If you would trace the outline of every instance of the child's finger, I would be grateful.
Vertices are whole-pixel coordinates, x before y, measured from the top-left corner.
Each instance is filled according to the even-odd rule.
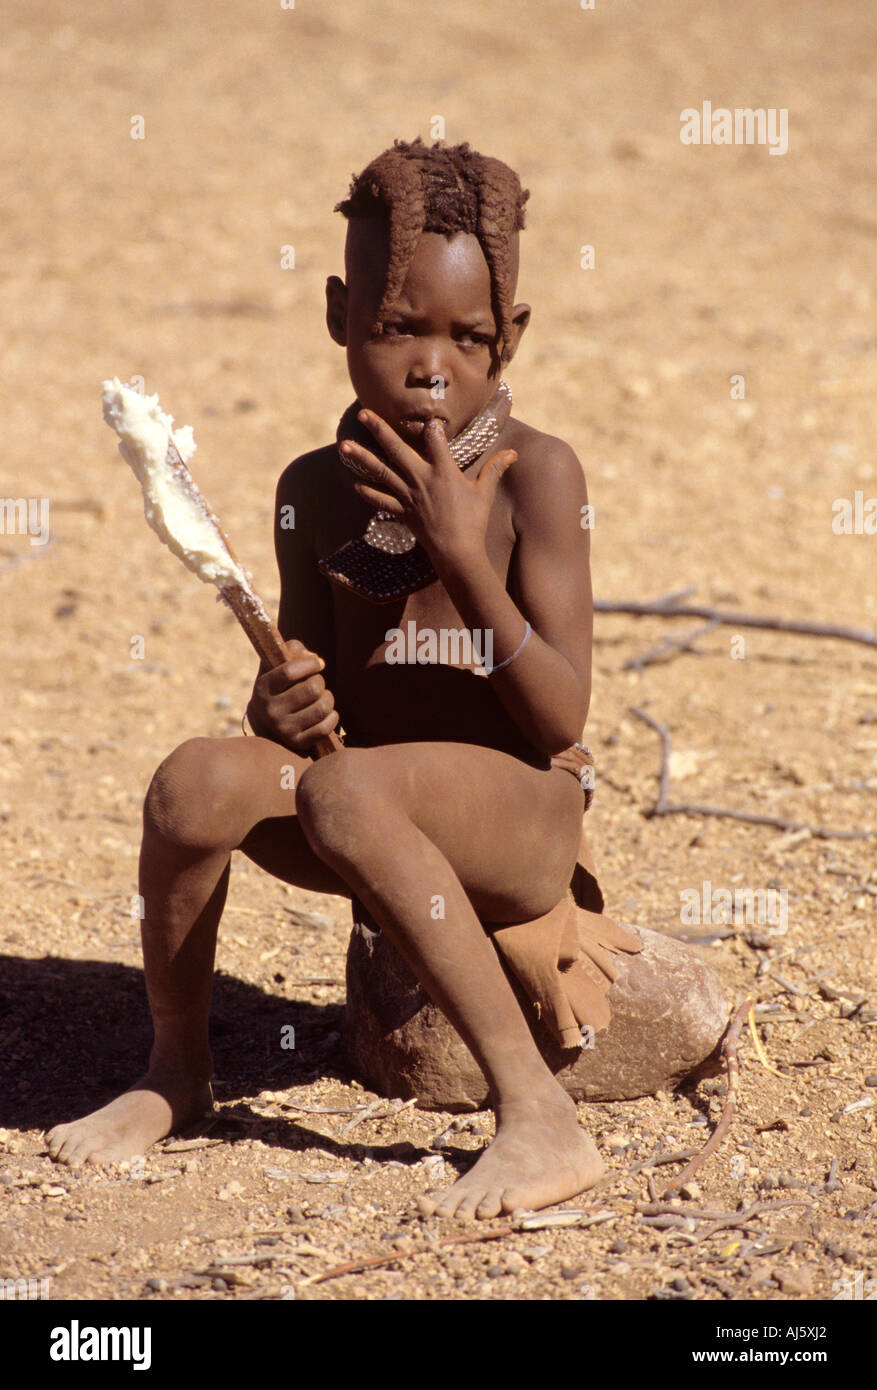
[[[355,441],[343,441],[340,447],[342,461],[349,470],[376,487],[384,488],[392,495],[396,495],[405,489],[401,477],[383,462],[375,457],[371,452]]]
[[[324,668],[325,664],[321,658],[312,653],[306,653],[280,665],[259,678],[259,683],[264,694],[269,696],[279,694],[293,685],[310,677],[317,676]]]
[[[301,710],[295,712],[288,731],[283,731],[287,741],[293,748],[305,750],[318,738],[329,734],[337,727],[340,717],[330,693],[326,692],[328,700],[322,698]]]
[[[284,640],[282,644],[283,650],[286,656],[287,660],[292,660],[304,655],[315,655],[315,653],[310,652],[300,640],[295,638]]]
[[[425,428],[424,435],[427,459],[435,466],[450,465],[451,469],[456,469],[456,464],[450,450],[444,425],[440,420],[437,419],[428,423]]]
[[[388,424],[371,411],[363,410],[358,415],[359,421],[366,426],[398,473],[408,483],[414,482],[417,476],[418,456],[414,450],[398,436]]]
[[[364,483],[354,483],[354,491],[372,506],[400,518],[405,514],[405,509],[397,499],[385,493],[380,492]]]

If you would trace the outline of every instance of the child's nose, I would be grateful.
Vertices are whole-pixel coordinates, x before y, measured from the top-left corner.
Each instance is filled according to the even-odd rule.
[[[408,386],[431,386],[436,377],[440,377],[445,385],[450,384],[452,372],[447,345],[440,340],[422,338],[417,341],[409,366]]]

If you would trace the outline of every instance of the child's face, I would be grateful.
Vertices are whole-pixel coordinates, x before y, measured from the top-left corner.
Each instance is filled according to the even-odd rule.
[[[425,418],[441,417],[449,440],[480,412],[496,389],[501,369],[496,349],[497,327],[492,307],[489,269],[478,239],[470,233],[421,234],[399,298],[386,315],[382,334],[371,333],[384,288],[388,243],[386,223],[355,218],[348,232],[346,288],[335,276],[328,282],[329,324],[333,339],[346,345],[349,374],[359,401],[384,419],[409,444],[420,451]],[[529,314],[526,304],[515,306],[515,347]]]

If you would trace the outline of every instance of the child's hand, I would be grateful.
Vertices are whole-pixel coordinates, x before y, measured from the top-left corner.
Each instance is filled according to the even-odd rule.
[[[246,713],[254,733],[305,755],[319,738],[329,734],[339,722],[339,716],[334,707],[334,696],[327,689],[321,672],[326,665],[321,658],[308,650],[297,639],[283,643],[288,660],[284,664],[257,677]]]
[[[341,455],[350,470],[367,480],[354,484],[355,491],[369,503],[384,510],[405,523],[436,564],[456,565],[484,554],[487,526],[499,479],[518,455],[512,450],[504,450],[489,458],[474,481],[461,472],[451,455],[441,422],[431,421],[424,428],[426,460],[399,437],[393,429],[371,411],[362,410],[358,418],[369,429],[385,455],[385,463],[353,439],[341,443]]]

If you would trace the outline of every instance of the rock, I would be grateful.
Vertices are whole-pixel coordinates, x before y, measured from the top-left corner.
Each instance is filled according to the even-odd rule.
[[[600,1142],[604,1147],[622,1150],[626,1148],[630,1138],[624,1133],[617,1131],[603,1132],[600,1136]]]
[[[611,1024],[595,1034],[593,1048],[563,1049],[539,1020],[514,979],[510,979],[544,1058],[570,1096],[580,1101],[618,1101],[669,1090],[693,1073],[712,1074],[719,1070],[718,1048],[729,1017],[719,976],[694,947],[648,929],[637,928],[645,947],[639,955],[616,954],[613,959],[620,972],[608,995],[612,1011]],[[452,1026],[419,985],[413,973],[382,933],[373,930],[359,909],[348,949],[345,1042],[355,1072],[367,1086],[385,1097],[417,1098],[421,1108],[454,1111],[483,1109],[487,1102],[487,1085],[478,1065]]]
[[[778,1271],[776,1275],[783,1293],[805,1297],[812,1296],[814,1289],[814,1280],[813,1271],[808,1267]]]

